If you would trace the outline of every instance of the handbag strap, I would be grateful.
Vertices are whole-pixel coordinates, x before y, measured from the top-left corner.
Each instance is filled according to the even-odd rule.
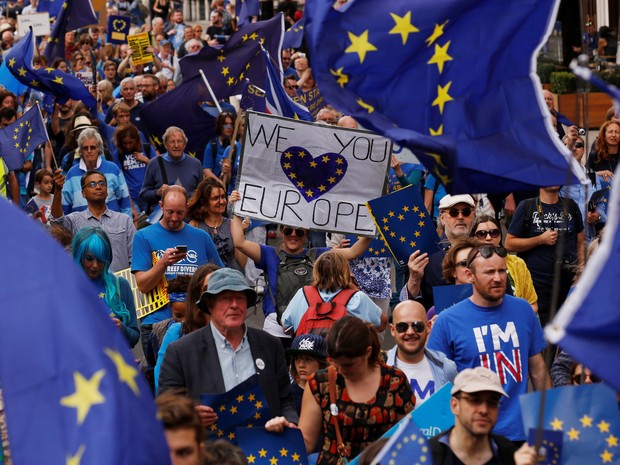
[[[331,421],[334,426],[336,432],[337,446],[337,450],[340,456],[345,458],[349,456],[350,450],[345,445],[343,441],[338,421],[338,408],[336,402],[336,382],[337,374],[335,366],[330,365],[328,368],[328,381],[330,401],[330,407]]]

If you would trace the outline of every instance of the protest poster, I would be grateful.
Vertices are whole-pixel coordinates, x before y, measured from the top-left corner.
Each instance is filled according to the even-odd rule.
[[[32,27],[34,35],[38,37],[43,36],[50,35],[51,31],[49,12],[40,12],[42,13],[24,14],[17,15],[18,27],[18,33],[20,37],[24,37],[28,33],[29,27]]]
[[[421,165],[421,163],[416,155],[409,149],[403,146],[394,143],[392,154],[403,164],[408,163],[417,165]]]
[[[114,15],[109,15],[108,18],[108,42],[114,44],[122,44],[126,43],[130,28],[130,19],[129,17]]]
[[[86,71],[84,72],[76,72],[75,75],[84,85],[92,94],[96,93],[96,86],[93,73],[92,71]]]
[[[324,99],[318,87],[313,88],[308,91],[301,92],[292,100],[306,107],[311,114],[314,119],[318,113],[325,105]]]
[[[148,32],[127,36],[127,42],[129,46],[133,51],[131,59],[133,65],[152,63],[154,59],[152,54],[146,50],[151,46]]]
[[[242,198],[234,206],[235,214],[246,217],[297,227],[364,236],[375,236],[376,229],[365,202],[382,194],[385,187],[392,145],[390,141],[369,132],[323,125],[257,113],[248,112],[239,172],[238,189]]]
[[[451,411],[450,406],[452,383],[448,383],[443,386],[421,405],[414,410],[411,414],[412,419],[425,436],[429,438],[438,434],[446,430],[454,425],[454,415]]]

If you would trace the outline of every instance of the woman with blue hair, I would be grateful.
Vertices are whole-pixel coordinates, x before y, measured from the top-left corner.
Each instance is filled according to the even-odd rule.
[[[132,349],[137,343],[140,335],[137,322],[134,299],[129,282],[124,278],[116,276],[109,271],[109,267],[112,260],[112,248],[108,237],[102,229],[97,227],[88,226],[79,230],[73,239],[72,250],[74,260],[83,270],[97,288],[99,297],[104,300],[110,311],[110,315],[114,323],[123,333]]]

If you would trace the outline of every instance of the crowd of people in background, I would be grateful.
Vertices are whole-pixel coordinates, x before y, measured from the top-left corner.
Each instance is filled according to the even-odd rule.
[[[373,448],[373,442],[447,383],[453,383],[450,405],[456,425],[430,440],[435,464],[482,463],[535,464],[536,454],[521,430],[519,394],[561,385],[599,382],[595,373],[545,343],[542,329],[580,279],[586,259],[604,238],[608,195],[592,195],[610,189],[620,154],[620,116],[611,108],[590,148],[577,127],[559,124],[551,93],[543,95],[559,138],[573,154],[589,179],[589,185],[543,186],[532,192],[450,194],[422,165],[403,163],[394,155],[386,182],[390,191],[411,185],[418,189],[442,239],[433,253],[413,252],[404,268],[389,258],[361,258],[371,239],[361,238],[352,244],[341,235],[242,218],[231,213],[233,204],[242,200],[235,186],[246,120],[234,100],[216,117],[216,136],[194,157],[187,153],[188,137],[180,127],[170,126],[163,136],[164,152],[153,145],[139,111],[183,82],[179,62],[185,56],[222,43],[239,28],[234,5],[223,0],[212,0],[209,23],[186,23],[180,0],[156,0],[149,2],[107,1],[108,13],[131,15],[134,31],[148,31],[155,59],[149,65],[133,65],[130,46],[109,44],[102,28],[94,26],[65,34],[66,57],[47,64],[41,56],[35,66],[58,69],[71,74],[90,72],[96,76],[97,112],[91,112],[79,101],[56,102],[44,119],[50,142],[35,149],[18,170],[9,170],[0,157],[0,193],[48,230],[70,253],[92,283],[116,327],[143,358],[139,362],[153,389],[174,464],[247,464],[244,455],[225,439],[205,444],[205,430],[217,421],[218,411],[197,403],[202,393],[224,393],[257,373],[272,416],[264,427],[277,433],[293,427],[301,430],[308,454],[317,454],[318,465],[336,464]],[[291,99],[316,87],[309,57],[301,50],[284,49],[281,55],[284,89]],[[115,273],[129,268],[140,293],[153,292],[165,277],[170,303],[138,320],[130,283]],[[43,96],[32,88],[20,95],[0,87],[0,128],[8,127]],[[18,0],[6,2],[6,15],[0,21],[3,57],[17,42],[15,16],[33,11]],[[472,296],[445,310],[435,308],[433,288],[451,284],[472,284]],[[316,115],[316,123],[357,129],[357,122],[327,103]],[[247,325],[248,309],[259,304],[265,317],[262,329]],[[279,2],[289,27],[302,16],[292,1]],[[395,344],[385,348],[385,339],[392,337]]]

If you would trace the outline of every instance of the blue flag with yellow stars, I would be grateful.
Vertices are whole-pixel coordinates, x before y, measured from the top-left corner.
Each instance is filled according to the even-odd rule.
[[[414,186],[409,186],[395,192],[370,201],[367,204],[378,230],[387,243],[392,254],[400,266],[406,265],[411,254],[416,250],[431,253],[438,250],[439,239],[431,217],[425,207],[418,188]]]
[[[324,98],[345,114],[353,116],[361,125],[414,151],[421,161],[451,193],[490,192],[508,192],[552,185],[574,184],[580,176],[577,164],[553,131],[550,114],[544,103],[535,71],[535,53],[544,43],[554,21],[557,0],[441,0],[398,0],[378,3],[373,0],[355,0],[336,10],[329,1],[307,2],[305,36],[312,59],[312,69]]]
[[[34,69],[33,64],[33,58],[35,50],[35,38],[31,28],[30,31],[8,51],[5,57],[10,72],[24,85],[56,97],[58,103],[63,103],[70,99],[81,101],[89,108],[96,108],[96,100],[80,80],[75,77],[54,68],[44,68]]]
[[[620,464],[620,418],[615,392],[605,384],[586,384],[578,386],[567,386],[547,390],[544,411],[543,429],[548,429],[562,433],[561,465],[602,464]],[[523,425],[525,431],[536,428],[541,392],[536,392],[520,396],[520,401]]]
[[[244,0],[240,7],[238,21],[238,25],[241,26],[245,24],[251,17],[257,17],[260,13],[260,5],[259,0]]]
[[[91,0],[64,0],[50,36],[44,53],[50,65],[54,59],[58,57],[65,59],[65,36],[66,32],[78,29],[85,26],[98,24],[98,20],[94,9]]]
[[[163,135],[168,127],[172,126],[181,127],[188,138],[188,143],[185,151],[193,157],[202,156],[206,146],[215,135],[215,117],[203,108],[203,103],[212,101],[206,86],[199,75],[184,81],[180,86],[149,103],[140,112],[141,119],[151,135],[150,142],[162,153],[166,151],[163,142]]]
[[[540,442],[537,455],[538,460],[537,465],[559,465],[560,463],[562,451],[563,435],[562,431],[555,431],[547,429],[540,430],[540,437],[536,437],[539,435],[537,428],[530,428],[528,436],[528,444],[535,446],[539,440]]]
[[[289,49],[293,48],[296,49],[301,47],[303,39],[304,31],[305,17],[303,17],[294,24],[285,32],[284,37],[282,48],[285,49]]]
[[[371,465],[383,464],[400,465],[421,464],[425,463],[432,464],[432,459],[426,438],[418,428],[409,415],[399,423],[399,427],[393,434],[388,441],[372,461]]]
[[[207,433],[211,439],[226,439],[236,443],[236,428],[252,428],[262,426],[271,418],[270,411],[266,400],[259,383],[259,378],[257,373],[232,389],[222,394],[203,394],[200,399],[201,404],[209,406],[214,409],[218,416],[217,422],[207,427]]]
[[[265,83],[265,64],[261,51],[261,46],[267,50],[272,57],[277,57],[280,64],[280,54],[283,32],[283,17],[281,13],[271,19],[254,23],[247,23],[231,36],[221,48],[206,46],[197,53],[192,55],[187,55],[180,60],[181,71],[184,81],[200,74],[199,70],[203,70],[216,97],[221,99],[242,93],[246,78],[251,83],[262,88]]]
[[[244,111],[252,110],[257,112],[266,113],[266,104],[265,91],[246,80],[246,81],[240,102],[240,109]]]
[[[0,273],[3,282],[0,288],[0,383],[5,408],[10,450],[14,464],[80,464],[99,465],[122,464],[171,464],[161,423],[156,418],[156,409],[151,392],[121,332],[113,323],[93,284],[60,245],[21,211],[7,202],[0,202],[0,227],[2,231],[3,257],[0,261]],[[32,278],[33,270],[37,271],[37,285],[34,291]]]
[[[48,135],[38,105],[34,105],[20,118],[10,125],[0,130],[0,152],[9,169],[12,170],[17,170],[22,167],[26,159],[34,150],[38,145],[48,140]]]
[[[285,428],[283,433],[273,433],[269,432],[263,428],[237,428],[237,439],[239,447],[243,450],[249,465],[307,465],[308,462],[305,443],[301,431],[296,428]]]
[[[360,255],[360,258],[369,258],[388,257],[392,257],[389,247],[382,236],[378,236],[380,237],[373,238],[368,246],[362,255]],[[346,235],[345,238],[349,240],[350,245],[353,245],[359,238],[354,235]]]

